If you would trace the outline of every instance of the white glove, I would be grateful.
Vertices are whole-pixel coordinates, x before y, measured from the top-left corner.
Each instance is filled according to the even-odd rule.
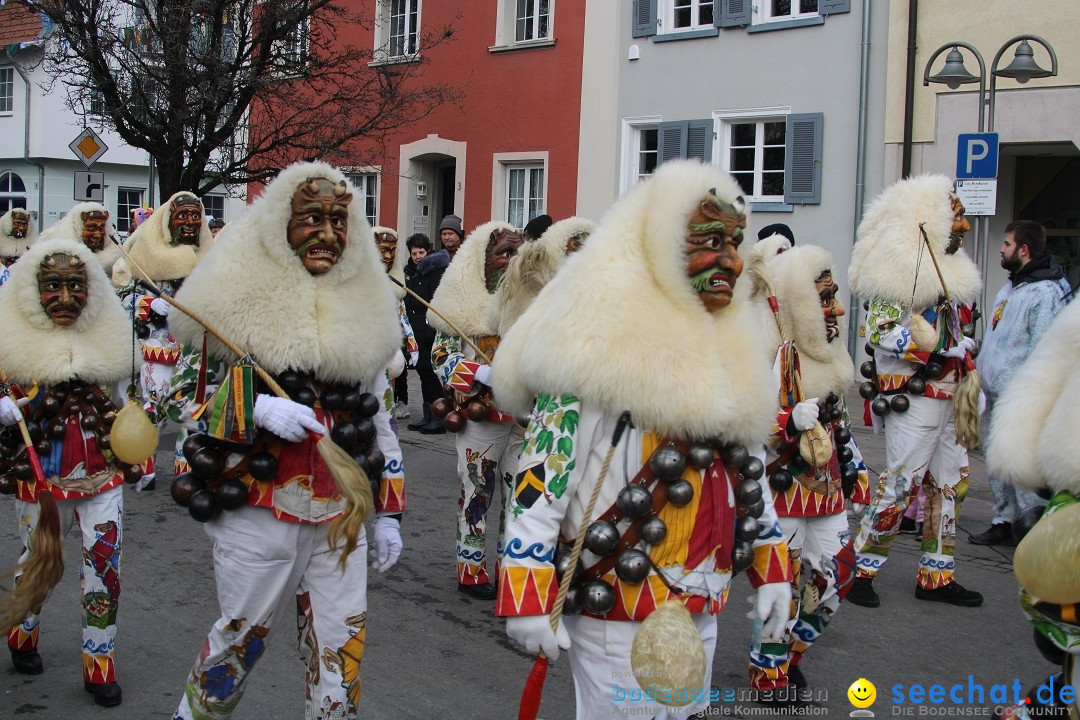
[[[374,545],[370,552],[370,557],[372,561],[372,568],[383,573],[397,563],[402,550],[402,542],[400,532],[400,523],[397,518],[386,516],[376,517],[373,525]]]
[[[552,630],[549,615],[507,617],[507,635],[516,642],[524,646],[528,653],[535,655],[542,649],[546,656],[552,661],[557,660],[560,650],[568,650],[571,646],[571,640],[560,619],[557,631]]]
[[[0,424],[7,426],[17,424],[23,417],[21,407],[29,403],[29,398],[20,398],[17,403],[10,395],[4,395],[0,400]]]
[[[476,382],[481,383],[490,387],[491,383],[492,370],[490,365],[481,365],[476,370],[474,378],[474,383]]]
[[[326,432],[326,427],[316,418],[313,409],[290,400],[259,393],[254,406],[254,423],[289,442],[298,442],[304,439],[310,431],[321,435]]]
[[[790,612],[792,597],[791,585],[786,582],[765,583],[757,588],[756,595],[747,599],[755,606],[746,616],[752,619],[760,619],[763,623],[761,636],[763,641],[767,639],[774,642],[782,642],[785,634]]]
[[[416,368],[418,364],[419,358],[419,351],[409,352],[409,367]]]
[[[168,315],[171,305],[166,301],[159,297],[152,300],[150,304],[150,309],[158,315],[164,317]]]
[[[793,408],[791,412],[791,417],[792,423],[797,430],[802,431],[810,429],[817,423],[819,415],[818,398],[813,398],[797,403]]]
[[[942,356],[957,359],[964,359],[965,355],[970,352],[975,347],[976,342],[973,338],[963,337],[956,346],[940,353]]]

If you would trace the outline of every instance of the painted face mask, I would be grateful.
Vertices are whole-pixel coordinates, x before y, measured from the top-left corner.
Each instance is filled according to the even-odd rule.
[[[825,270],[815,281],[815,286],[819,296],[825,322],[827,342],[832,342],[840,333],[838,319],[844,315],[845,311],[837,298],[838,287],[833,281],[831,270]]]
[[[84,263],[77,257],[64,253],[46,255],[38,269],[38,284],[40,303],[51,320],[58,326],[70,326],[76,322],[86,304],[88,295],[87,284],[87,273]]]
[[[565,247],[565,254],[570,255],[580,250],[589,234],[586,231],[572,236],[567,241]]]
[[[513,230],[497,229],[490,236],[486,251],[484,273],[485,271],[485,281],[488,292],[494,292],[503,273],[510,260],[517,252],[523,241],[521,233]]]
[[[688,221],[688,235],[685,242],[687,265],[686,273],[696,294],[708,312],[714,313],[728,306],[731,301],[736,281],[743,269],[743,262],[738,253],[743,237],[743,230],[746,226],[743,201],[740,196],[732,205],[721,202],[711,190],[701,202]]]
[[[16,239],[23,239],[27,236],[29,227],[29,215],[17,212],[13,212],[11,216],[12,237]]]
[[[965,218],[965,209],[959,198],[954,194],[950,192],[950,197],[953,214],[953,223],[950,231],[949,242],[945,250],[946,254],[954,254],[962,247],[965,235],[971,228],[969,221]]]
[[[313,275],[320,275],[330,271],[338,261],[345,249],[348,229],[348,207],[353,198],[344,180],[336,185],[326,178],[309,178],[297,187],[291,203],[291,214],[287,229],[288,243],[300,259],[305,268]]]
[[[378,233],[375,237],[377,249],[379,250],[380,258],[388,274],[391,270],[396,259],[397,245],[397,238],[390,233]]]
[[[170,208],[169,230],[170,234],[170,244],[174,246],[180,244],[198,246],[202,224],[203,212],[201,201],[193,195],[181,195],[172,201]]]
[[[101,252],[104,248],[108,227],[109,212],[93,211],[81,213],[82,227],[82,241],[93,253]]]

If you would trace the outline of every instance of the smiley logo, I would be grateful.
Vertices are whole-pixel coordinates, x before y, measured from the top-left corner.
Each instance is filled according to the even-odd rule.
[[[864,709],[872,705],[876,698],[876,688],[871,682],[864,678],[859,678],[848,688],[847,695],[851,704],[857,708]]]

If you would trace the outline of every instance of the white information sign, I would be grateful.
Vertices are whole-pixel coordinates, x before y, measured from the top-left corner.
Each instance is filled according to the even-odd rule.
[[[992,216],[996,214],[997,179],[963,179],[956,181],[956,193],[965,207],[966,215],[971,216]]]

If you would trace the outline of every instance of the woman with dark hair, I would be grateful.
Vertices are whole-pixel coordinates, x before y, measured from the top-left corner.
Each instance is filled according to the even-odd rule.
[[[423,417],[405,426],[410,430],[417,430],[425,434],[441,434],[446,432],[442,420],[433,417],[430,404],[445,394],[431,364],[431,353],[435,332],[426,322],[427,308],[410,294],[405,297],[406,312],[413,329],[419,348],[419,358],[416,368],[420,380],[423,400]],[[407,287],[425,300],[430,301],[450,261],[450,256],[445,248],[432,254],[432,244],[426,235],[418,233],[409,237],[406,242],[410,257],[405,273]]]

